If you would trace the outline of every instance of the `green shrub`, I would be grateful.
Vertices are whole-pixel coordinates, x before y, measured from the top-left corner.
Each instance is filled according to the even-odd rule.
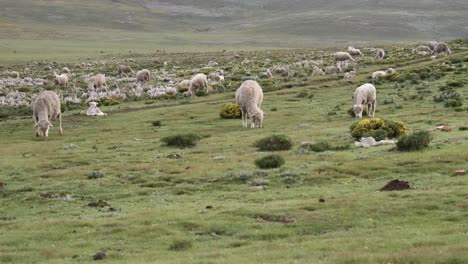
[[[104,98],[106,99],[101,99],[99,102],[101,105],[108,106],[121,104],[123,101],[119,99],[113,98]]]
[[[348,109],[347,112],[351,117],[356,117],[354,112],[353,107],[352,107]],[[367,109],[365,106],[363,110],[362,116],[367,116],[368,114]]]
[[[230,119],[234,119],[241,118],[241,111],[239,105],[236,103],[225,103],[227,104],[223,104],[220,110],[220,116],[221,118]]]
[[[293,145],[291,140],[288,136],[284,135],[273,135],[259,140],[255,142],[255,146],[261,151],[273,151],[290,150],[292,146]]]
[[[432,138],[431,134],[427,131],[419,131],[408,135],[402,135],[402,136],[398,138],[398,140],[396,144],[397,145],[397,149],[401,151],[411,151],[420,150],[428,147],[429,143],[431,142]]]
[[[392,120],[386,120],[378,118],[369,118],[355,123],[350,126],[351,134],[354,138],[358,140],[367,134],[372,133],[378,133],[376,135],[379,137],[383,137],[383,135],[379,134],[383,132],[371,132],[373,131],[382,130],[386,132],[386,137],[390,138],[394,138],[398,137],[403,134],[407,133],[407,129],[405,125],[401,122]]]
[[[152,124],[154,126],[161,126],[162,125],[162,121],[160,120],[155,120],[157,121],[153,121]]]
[[[32,108],[33,107],[27,106],[22,106],[18,107],[0,107],[0,119],[5,119],[16,116],[32,116],[33,113]]]
[[[445,84],[449,87],[452,87],[456,88],[463,87],[464,85],[464,83],[460,80],[453,80],[449,81]]]
[[[189,87],[187,86],[178,86],[178,92],[181,93],[188,91]]]
[[[176,251],[184,251],[190,249],[192,246],[192,242],[188,240],[175,240],[177,241],[173,241],[171,245],[169,246],[169,250]]]
[[[98,171],[94,171],[92,172],[88,174],[87,173],[87,178],[90,179],[95,179],[102,178],[106,175],[102,172]]]
[[[201,135],[192,133],[187,133],[189,134],[179,134],[165,137],[160,140],[165,143],[169,146],[175,146],[181,148],[185,148],[192,147],[196,146],[198,142],[202,137]]]
[[[255,160],[255,162],[256,166],[262,169],[269,169],[276,168],[280,167],[285,164],[285,161],[281,156],[277,155],[268,155],[261,158]]]
[[[209,94],[207,93],[203,90],[199,90],[195,92],[195,95],[199,97],[206,96]]]
[[[388,134],[386,130],[382,129],[376,129],[378,130],[373,130],[365,132],[362,136],[363,137],[373,137],[376,141],[385,140],[387,138],[387,134]]]

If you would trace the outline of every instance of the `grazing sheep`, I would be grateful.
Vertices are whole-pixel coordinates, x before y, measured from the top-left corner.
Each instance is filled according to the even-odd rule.
[[[96,74],[96,75],[90,78],[88,82],[88,88],[100,89],[103,87],[107,88],[106,78],[104,74]]]
[[[180,84],[176,85],[179,87],[189,87],[190,85],[190,80],[184,80],[178,83]]]
[[[418,47],[412,50],[412,54],[416,54],[415,53],[419,54],[421,52],[427,52],[428,54],[432,53],[432,49],[430,47],[426,46],[418,46]]]
[[[440,43],[436,45],[432,53],[432,55],[436,55],[436,56],[442,53],[446,56],[451,54],[451,51],[446,43]]]
[[[97,107],[98,103],[96,102],[89,102],[89,108],[87,110],[86,114],[89,116],[103,116],[108,115],[104,113]]]
[[[209,79],[213,81],[219,82],[223,82],[224,80],[224,71],[220,69],[221,70],[218,70],[209,74]]]
[[[136,75],[137,80],[138,82],[142,82],[149,81],[150,79],[150,74],[149,70],[145,69],[141,69],[143,70],[138,71]]]
[[[379,79],[379,77],[382,77],[388,74],[387,73],[386,71],[375,71],[377,72],[373,72],[372,75],[372,79],[375,80]]]
[[[262,125],[264,113],[260,108],[263,98],[263,92],[261,88],[257,82],[252,80],[245,80],[241,85],[236,92],[236,101],[239,106],[241,110],[242,116],[242,124],[244,128],[247,128],[247,113],[251,120],[251,128],[262,128]]]
[[[68,67],[63,67],[62,71],[65,73],[70,74],[70,71]]]
[[[376,50],[376,57],[380,59],[383,59],[385,56],[385,52],[384,50],[379,48],[379,49]]]
[[[423,45],[428,47],[431,49],[431,53],[433,51],[438,44],[438,42],[436,41],[428,41],[423,44]]]
[[[327,66],[325,69],[325,73],[328,74],[336,74],[342,71],[341,67],[338,65],[336,66]]]
[[[204,89],[206,93],[208,90],[208,83],[206,74],[200,73],[196,75],[191,79],[188,92],[188,95],[191,96],[197,92],[198,90],[203,89]]]
[[[56,85],[63,86],[67,87],[68,83],[68,75],[64,73],[59,75],[54,72],[54,80]]]
[[[128,77],[128,74],[134,74],[134,72],[132,68],[128,66],[124,65],[119,65],[118,68],[118,73],[122,78],[122,75],[125,75],[125,77]]]
[[[353,110],[355,114],[356,118],[362,118],[363,106],[363,104],[367,104],[368,108],[368,116],[370,117],[374,117],[375,113],[376,103],[376,89],[373,84],[367,83],[363,85],[362,85],[357,88],[356,89],[354,95],[354,101],[355,103],[353,107]]]
[[[322,75],[326,75],[325,74],[319,67],[315,66],[313,66],[312,76]],[[333,65],[332,67],[334,67]]]
[[[348,52],[336,52],[334,55],[334,60],[335,64],[337,62],[349,61],[347,60],[355,61],[352,57]]]
[[[348,52],[349,54],[354,56],[363,55],[360,50],[353,47],[354,46],[349,46],[348,48]]]
[[[352,71],[345,73],[344,78],[345,79],[352,78],[356,76],[357,75],[357,71]]]
[[[57,94],[51,91],[43,91],[36,97],[33,103],[33,119],[35,123],[36,136],[41,136],[48,137],[49,128],[53,126],[50,122],[52,118],[58,118],[59,124],[60,134],[64,134],[63,133],[61,118],[61,105],[60,100]]]

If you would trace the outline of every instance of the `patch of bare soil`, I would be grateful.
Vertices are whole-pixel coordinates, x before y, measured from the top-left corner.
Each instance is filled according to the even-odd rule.
[[[379,190],[382,191],[387,191],[404,190],[411,189],[409,182],[405,181],[401,181],[397,179],[396,179],[389,182],[383,187]]]

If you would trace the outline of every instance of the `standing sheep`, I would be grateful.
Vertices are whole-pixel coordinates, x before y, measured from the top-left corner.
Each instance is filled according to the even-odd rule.
[[[334,55],[334,60],[335,64],[337,62],[349,61],[347,60],[355,61],[352,57],[348,52],[336,52]]]
[[[107,88],[106,78],[104,74],[96,74],[96,75],[90,78],[88,82],[88,88],[100,89],[103,87]]]
[[[363,55],[360,50],[353,47],[354,46],[349,46],[348,48],[348,52],[349,54],[354,56]]]
[[[353,110],[355,114],[356,118],[362,118],[363,106],[365,104],[367,104],[368,108],[368,116],[370,117],[374,117],[375,113],[376,103],[376,89],[373,84],[367,83],[363,85],[362,85],[357,88],[356,89],[354,95],[354,101],[355,103],[353,107]]]
[[[59,122],[60,134],[64,134],[63,133],[61,118],[61,108],[60,100],[57,94],[51,91],[43,91],[38,95],[34,101],[32,106],[33,110],[33,119],[35,123],[36,136],[41,136],[48,137],[49,128],[53,126],[50,122],[52,118],[58,118]]]
[[[380,59],[383,59],[385,56],[385,52],[384,50],[379,48],[379,49],[376,50],[376,57]]]
[[[236,92],[236,101],[239,106],[241,110],[242,116],[242,124],[244,128],[247,128],[247,113],[251,120],[251,128],[262,128],[262,125],[264,113],[260,108],[263,98],[263,92],[261,88],[257,82],[252,80],[245,80],[241,85]]]
[[[432,55],[436,55],[436,56],[442,53],[446,56],[451,54],[451,51],[446,43],[440,43],[436,45],[432,53]]]
[[[56,85],[63,86],[67,87],[68,83],[68,75],[64,73],[59,75],[54,72],[54,80]]]
[[[150,79],[150,74],[149,70],[145,69],[138,71],[136,75],[137,81],[146,82],[144,81],[149,81]]]
[[[438,44],[438,42],[436,41],[428,41],[423,44],[423,45],[428,47],[431,49],[431,53],[433,51]]]
[[[191,96],[197,92],[198,90],[203,89],[207,92],[208,86],[207,76],[205,74],[201,73],[199,73],[192,78],[190,82],[189,89],[187,94],[190,96]]]
[[[125,77],[128,77],[129,72],[130,73],[134,74],[134,72],[132,68],[128,66],[124,65],[119,65],[118,68],[118,73],[122,78],[122,75],[125,75]]]

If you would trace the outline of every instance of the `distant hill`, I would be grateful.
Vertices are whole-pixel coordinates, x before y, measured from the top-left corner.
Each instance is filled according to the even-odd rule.
[[[2,0],[0,10],[0,39],[51,39],[85,41],[122,42],[145,42],[167,47],[201,46],[264,47],[305,47],[316,45],[359,43],[439,39],[464,38],[468,37],[468,0],[395,0],[391,1],[375,0],[348,0],[344,1],[324,0],[193,0],[189,1],[177,0],[101,0],[97,1],[83,0]]]

